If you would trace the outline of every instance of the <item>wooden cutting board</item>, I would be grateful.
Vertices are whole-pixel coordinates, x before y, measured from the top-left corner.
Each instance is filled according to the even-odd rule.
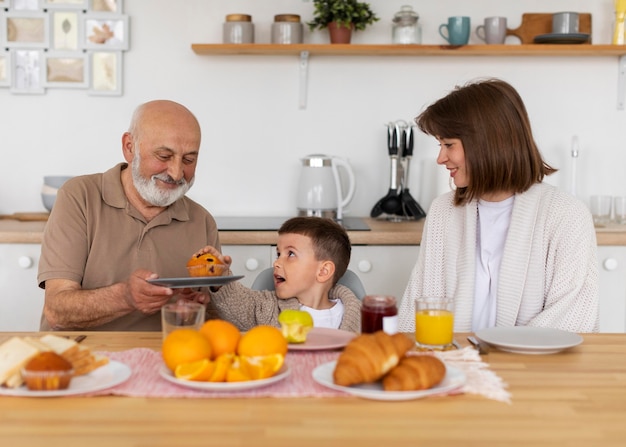
[[[552,13],[523,13],[520,27],[513,29],[507,28],[507,36],[510,35],[518,37],[522,44],[532,44],[536,35],[548,34],[552,32]],[[591,13],[579,13],[579,33],[591,34]],[[585,44],[590,44],[591,39]]]
[[[8,219],[22,221],[47,221],[50,213],[44,212],[19,212],[9,215],[0,215],[0,219]]]

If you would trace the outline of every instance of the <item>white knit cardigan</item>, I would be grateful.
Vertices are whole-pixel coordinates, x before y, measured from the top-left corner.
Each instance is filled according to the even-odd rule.
[[[547,184],[541,183],[520,194],[516,194],[501,266],[497,300],[496,326],[530,326],[549,327],[578,332],[597,332],[599,323],[598,296],[598,269],[596,236],[591,215],[587,207],[576,198]],[[471,332],[474,293],[477,220],[477,202],[473,201],[459,208],[453,205],[453,191],[435,199],[426,218],[419,255],[403,297],[399,314],[399,331],[412,333],[415,329],[414,310],[414,298],[421,295],[454,297],[455,306],[455,332]]]

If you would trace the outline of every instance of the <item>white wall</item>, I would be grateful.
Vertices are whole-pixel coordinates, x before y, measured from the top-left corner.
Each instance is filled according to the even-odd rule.
[[[386,193],[389,181],[385,123],[398,119],[411,120],[420,110],[458,84],[477,77],[496,76],[511,82],[525,99],[538,142],[548,161],[562,170],[548,180],[567,189],[570,175],[570,144],[573,134],[580,136],[579,195],[585,200],[593,193],[626,194],[625,111],[616,110],[618,57],[344,57],[312,56],[310,61],[307,109],[298,109],[298,58],[294,56],[198,56],[191,49],[191,43],[219,43],[225,14],[240,12],[252,14],[258,42],[268,42],[274,13],[300,13],[304,20],[312,19],[312,2],[297,0],[125,0],[124,7],[131,20],[131,48],[124,56],[124,95],[120,97],[91,97],[84,91],[49,89],[45,95],[15,95],[0,87],[0,213],[44,210],[39,196],[43,175],[100,172],[122,160],[120,140],[135,106],[149,99],[168,98],[184,103],[198,116],[203,128],[203,142],[196,183],[189,194],[217,215],[294,215],[299,158],[309,153],[327,153],[348,158],[356,171],[358,187],[348,215],[367,216],[375,202]],[[474,29],[488,15],[503,15],[509,18],[509,28],[518,27],[523,12],[551,12],[570,10],[593,13],[593,43],[610,43],[613,14],[613,0],[532,0],[509,2],[498,0],[370,0],[370,4],[382,20],[354,37],[353,43],[390,43],[391,16],[404,4],[413,4],[423,26],[423,43],[444,44],[436,29],[451,15],[470,15]],[[426,208],[446,177],[444,169],[433,167],[438,148],[432,138],[419,135],[411,168],[411,191]],[[326,43],[327,32],[305,30],[305,42]],[[470,43],[480,43],[473,33]]]

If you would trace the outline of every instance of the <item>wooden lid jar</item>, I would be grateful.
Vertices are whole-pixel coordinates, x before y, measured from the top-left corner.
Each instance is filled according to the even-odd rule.
[[[280,14],[274,16],[274,23],[272,24],[271,35],[271,42],[274,44],[298,44],[303,42],[303,26],[300,20],[300,16],[295,14]]]
[[[223,43],[230,44],[243,44],[254,43],[254,25],[252,22],[252,16],[245,14],[231,14],[226,15],[225,22],[223,26]]]

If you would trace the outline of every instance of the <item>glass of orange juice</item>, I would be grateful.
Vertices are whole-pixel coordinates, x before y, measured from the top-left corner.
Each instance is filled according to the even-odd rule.
[[[453,311],[453,301],[451,298],[439,297],[419,297],[415,299],[415,338],[417,346],[425,349],[438,350],[448,349],[453,344],[453,328],[454,324]]]

